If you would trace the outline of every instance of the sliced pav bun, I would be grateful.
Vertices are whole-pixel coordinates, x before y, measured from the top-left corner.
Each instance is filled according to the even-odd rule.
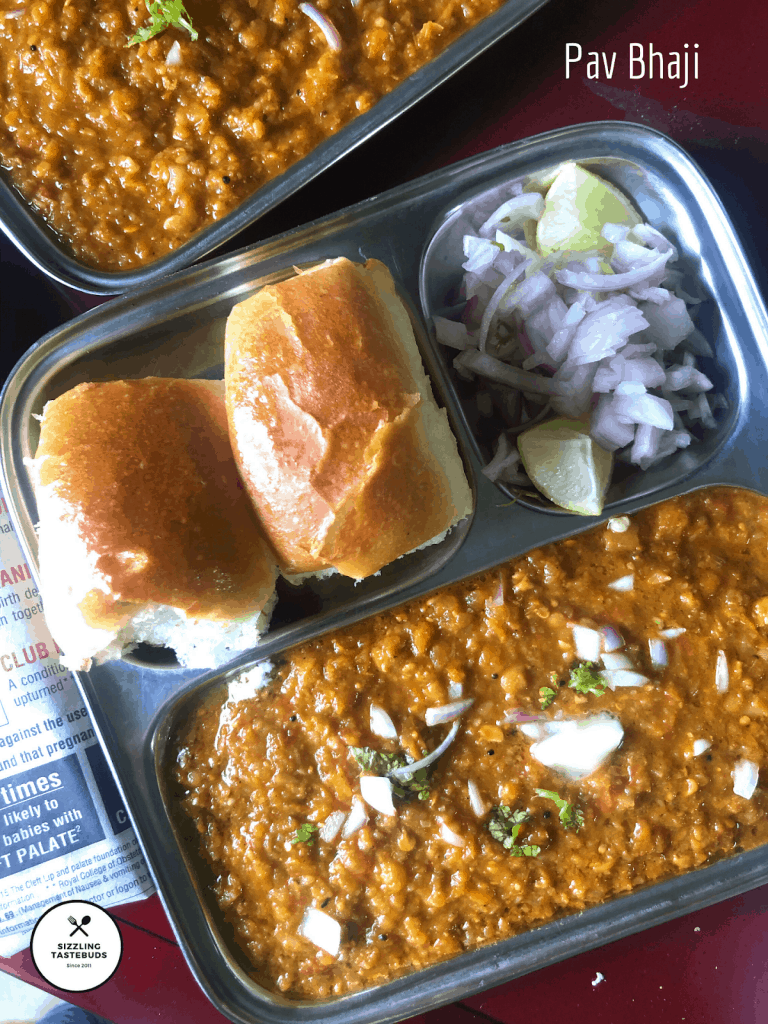
[[[225,379],[231,439],[239,469],[285,574],[320,573],[333,569],[352,578],[365,578],[395,559],[434,540],[472,511],[471,493],[447,416],[436,404],[420,358],[409,315],[384,264],[372,259],[362,266],[341,257],[259,291],[233,308],[226,327]]]
[[[47,623],[70,668],[87,670],[92,663],[117,658],[141,641],[174,648],[180,662],[187,667],[212,668],[226,662],[236,651],[253,647],[267,624],[276,578],[275,560],[240,481],[229,444],[223,381],[147,379],[81,384],[45,405],[33,471],[39,517],[39,558],[41,593]]]

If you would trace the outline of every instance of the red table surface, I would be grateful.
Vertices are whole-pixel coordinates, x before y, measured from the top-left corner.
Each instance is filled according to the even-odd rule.
[[[230,250],[298,225],[448,163],[533,134],[581,122],[604,119],[638,121],[666,132],[699,158],[708,153],[734,191],[723,197],[731,211],[742,211],[748,234],[742,238],[749,252],[759,253],[768,224],[763,172],[768,154],[768,104],[763,56],[768,15],[764,0],[747,0],[730,5],[708,0],[682,0],[673,6],[661,0],[622,3],[611,0],[556,0],[377,136],[237,239]],[[569,1024],[763,1024],[768,1021],[768,886],[576,957],[445,1008],[412,1019],[425,1024],[465,1024],[478,1019],[507,1023],[565,1018]],[[115,909],[126,948],[116,976],[99,990],[64,997],[119,1024],[142,1024],[157,1020],[201,1024],[223,1020],[198,988],[185,964],[158,898]],[[682,90],[676,80],[630,80],[628,55],[631,42],[669,53],[699,43],[699,77]],[[589,51],[617,55],[612,80],[589,81],[586,68]],[[0,963],[7,972],[63,996],[41,982],[27,951]],[[565,44],[581,43],[585,60],[565,79]],[[67,293],[74,313],[97,303],[94,298]],[[765,269],[759,260],[753,268],[765,292]],[[752,195],[743,184],[749,170],[758,184]]]

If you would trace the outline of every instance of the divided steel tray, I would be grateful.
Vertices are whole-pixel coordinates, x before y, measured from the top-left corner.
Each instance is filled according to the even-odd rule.
[[[755,850],[628,895],[371,990],[320,1003],[298,1002],[267,992],[250,980],[220,936],[217,914],[198,884],[170,820],[165,781],[169,739],[176,725],[201,701],[214,698],[238,670],[317,635],[474,574],[537,546],[593,527],[598,521],[546,510],[524,501],[514,504],[479,472],[485,457],[473,433],[471,414],[458,398],[449,369],[452,356],[436,350],[428,316],[442,307],[450,281],[441,253],[459,244],[465,205],[500,182],[542,172],[566,160],[582,161],[630,194],[648,221],[676,241],[684,264],[710,298],[702,306],[701,325],[716,353],[716,363],[705,367],[729,403],[705,441],[612,488],[603,518],[708,485],[731,484],[768,494],[768,461],[763,446],[768,412],[768,317],[728,218],[706,179],[681,149],[659,133],[630,124],[598,123],[563,129],[475,157],[231,257],[213,261],[88,313],[43,338],[18,364],[5,387],[0,405],[3,481],[11,514],[31,565],[36,565],[35,502],[24,460],[34,455],[38,415],[46,401],[82,381],[147,376],[222,376],[224,321],[232,305],[265,283],[294,273],[291,268],[338,256],[379,259],[389,266],[413,315],[418,341],[439,402],[447,407],[474,492],[474,515],[440,544],[404,558],[357,587],[340,577],[281,592],[273,626],[259,647],[216,674],[185,671],[141,655],[79,674],[79,683],[184,953],[197,979],[217,1007],[236,1022],[391,1021],[450,1002],[513,977],[768,882],[768,848]],[[439,230],[443,244],[428,245]]]

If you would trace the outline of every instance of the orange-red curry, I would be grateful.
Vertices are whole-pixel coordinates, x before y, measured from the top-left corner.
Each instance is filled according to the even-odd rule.
[[[321,30],[295,2],[280,0],[188,0],[186,6],[199,37],[194,42],[185,31],[173,28],[142,44],[126,47],[127,40],[149,20],[142,0],[0,0],[0,165],[9,171],[11,182],[82,260],[105,271],[133,268],[171,252],[201,228],[223,217],[254,191],[379,100],[465,30],[502,5],[503,0],[316,0],[315,7],[332,22],[343,40],[339,52],[332,50]]]
[[[272,683],[250,700],[201,709],[178,740],[175,780],[181,804],[196,826],[203,855],[213,869],[215,897],[263,984],[298,997],[327,997],[369,986],[768,841],[768,798],[763,787],[768,767],[768,501],[748,492],[718,488],[669,501],[635,515],[624,533],[604,527],[538,550],[490,572],[291,651],[278,667]],[[426,709],[449,703],[458,683],[474,703],[461,717],[458,737],[429,773],[427,799],[395,799],[395,816],[367,808],[367,823],[347,838],[321,839],[318,831],[333,812],[348,812],[360,791],[361,768],[350,746],[419,757],[442,741],[449,726],[425,726]],[[543,713],[548,718],[611,712],[624,726],[623,743],[595,773],[575,782],[536,761],[510,710]],[[624,640],[623,652],[650,681],[643,685],[581,694],[568,685],[576,657],[572,624],[613,627]],[[478,817],[467,794],[470,779],[489,808],[504,806],[527,815],[517,840],[539,854],[515,857],[489,829],[494,810]],[[319,909],[342,926],[340,952],[332,956],[298,933],[307,907]],[[734,767],[745,759],[758,767],[761,779],[749,799],[734,793]],[[383,707],[397,728],[398,740],[386,740],[370,731],[370,705]],[[551,790],[584,816],[581,828],[564,828],[556,803],[535,789]],[[670,630],[686,630],[665,640],[668,667],[653,667],[648,644]],[[718,651],[728,660],[727,690],[716,686]],[[614,591],[608,584],[632,573],[632,591]]]

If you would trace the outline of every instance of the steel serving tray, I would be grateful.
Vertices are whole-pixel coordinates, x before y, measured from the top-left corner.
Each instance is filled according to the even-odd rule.
[[[440,304],[443,284],[431,285],[429,240],[455,218],[457,201],[479,194],[499,181],[542,171],[567,159],[583,160],[629,191],[648,220],[674,237],[684,260],[698,275],[713,301],[706,326],[717,353],[721,387],[730,403],[701,459],[670,461],[647,473],[640,489],[617,494],[604,515],[626,512],[699,487],[718,484],[746,486],[768,495],[768,461],[763,450],[768,403],[768,316],[724,210],[704,176],[680,148],[658,132],[629,124],[597,123],[558,130],[475,157],[253,248],[183,273],[144,292],[113,301],[46,336],[17,364],[0,401],[3,484],[11,514],[31,565],[35,565],[34,500],[24,461],[35,448],[35,420],[45,401],[82,380],[153,374],[209,375],[220,370],[223,319],[232,304],[266,281],[286,275],[292,266],[339,255],[380,259],[390,267],[407,297],[415,301],[420,293],[428,310]],[[216,1007],[239,1023],[393,1021],[426,1010],[746,890],[768,881],[768,848],[751,851],[623,897],[370,990],[321,1003],[296,1002],[265,991],[248,978],[239,956],[223,939],[220,919],[196,877],[195,859],[175,834],[167,801],[166,774],[172,730],[199,702],[214,698],[238,670],[312,637],[478,572],[536,546],[592,527],[598,522],[510,503],[480,472],[480,452],[441,358],[416,314],[419,341],[438,396],[445,400],[472,478],[476,505],[466,536],[454,538],[356,589],[342,582],[306,593],[307,608],[290,611],[254,652],[241,656],[223,674],[161,668],[141,660],[113,662],[79,675],[80,687],[132,818],[165,907],[193,973]]]
[[[409,77],[389,94],[275,179],[267,183],[221,220],[207,227],[173,252],[143,267],[127,271],[100,271],[73,257],[55,233],[10,184],[6,174],[0,168],[0,227],[37,267],[60,283],[94,294],[112,295],[150,284],[197,261],[225,243],[403,113],[538,10],[548,0],[507,0],[502,8],[472,28],[447,47],[445,51]]]

